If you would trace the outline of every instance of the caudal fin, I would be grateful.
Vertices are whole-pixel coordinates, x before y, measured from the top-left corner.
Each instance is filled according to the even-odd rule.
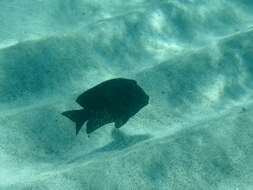
[[[85,122],[87,119],[88,121],[88,116],[87,112],[84,109],[80,110],[76,110],[66,111],[61,114],[65,116],[74,122],[76,123],[76,135],[78,134],[82,126]]]

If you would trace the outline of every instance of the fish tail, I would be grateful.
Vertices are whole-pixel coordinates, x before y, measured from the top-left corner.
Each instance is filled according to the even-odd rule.
[[[79,132],[82,127],[82,126],[85,122],[86,121],[88,120],[88,114],[86,110],[82,109],[80,110],[72,110],[63,112],[62,115],[66,116],[68,118],[74,122],[76,123],[76,134],[77,136]]]

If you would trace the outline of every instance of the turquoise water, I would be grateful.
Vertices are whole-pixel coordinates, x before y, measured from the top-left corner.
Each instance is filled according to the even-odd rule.
[[[0,7],[0,190],[7,190],[136,190],[248,190],[253,189],[253,78],[253,0],[214,0],[210,1],[196,0],[120,0],[116,1],[106,0],[21,0],[0,0]],[[150,104],[129,120],[119,131],[111,124],[96,131],[88,138],[84,128],[76,137],[74,124],[60,114],[62,111],[80,108],[74,102],[75,98],[84,91],[105,80],[118,77],[134,78],[150,96]]]

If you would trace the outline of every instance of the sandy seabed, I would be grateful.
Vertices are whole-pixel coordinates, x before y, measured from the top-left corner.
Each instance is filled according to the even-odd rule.
[[[249,0],[214,0],[210,1],[194,0],[131,0],[127,1],[95,0],[0,0],[0,7],[0,190],[171,190],[253,190],[253,30],[253,2]],[[105,80],[118,77],[134,78],[150,97],[150,104],[129,120],[127,124],[118,130],[111,123],[96,131],[88,138],[84,127],[76,137],[74,124],[59,113],[63,111],[80,107],[73,101],[80,93]]]

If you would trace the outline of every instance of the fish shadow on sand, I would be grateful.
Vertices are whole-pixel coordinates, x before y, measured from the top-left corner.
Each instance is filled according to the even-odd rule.
[[[132,146],[140,142],[148,139],[152,137],[149,135],[128,135],[121,131],[117,129],[113,129],[115,130],[112,130],[112,134],[113,141],[106,145],[92,152],[104,152],[120,150],[131,147]]]
[[[140,143],[138,142],[144,141],[152,137],[150,136],[152,135],[128,135],[118,129],[113,129],[111,134],[113,139],[110,143],[89,153],[88,154],[80,155],[68,161],[68,163],[71,163],[76,162],[81,160],[83,161],[87,160],[91,160],[94,158],[102,157],[108,155],[107,153],[110,152],[114,152],[122,150],[130,147],[134,145]]]

